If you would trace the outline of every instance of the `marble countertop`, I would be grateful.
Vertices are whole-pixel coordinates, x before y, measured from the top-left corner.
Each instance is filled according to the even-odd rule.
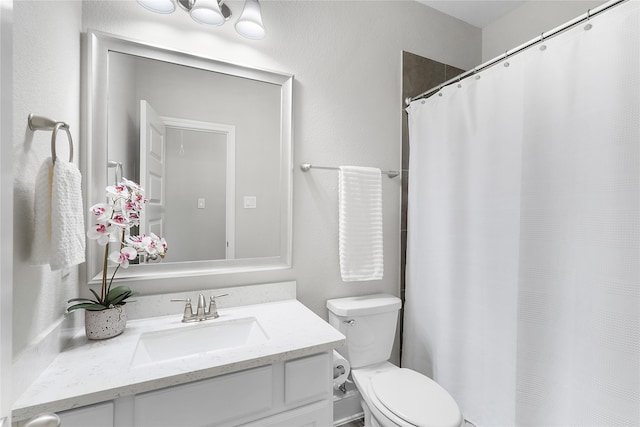
[[[220,309],[220,318],[204,322],[218,322],[249,317],[256,318],[269,338],[265,343],[218,350],[177,359],[138,366],[131,365],[140,335],[146,332],[178,328],[189,328],[198,324],[181,322],[181,314],[128,321],[124,334],[104,341],[89,341],[82,330],[74,337],[71,344],[63,350],[43,373],[15,403],[13,409],[13,420],[18,421],[45,412],[56,412],[207,378],[331,350],[344,344],[345,337],[296,299]]]

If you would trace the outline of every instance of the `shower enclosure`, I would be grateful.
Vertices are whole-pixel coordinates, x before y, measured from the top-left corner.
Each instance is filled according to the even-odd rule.
[[[428,98],[414,100],[408,108],[410,143],[408,236],[403,353],[403,365],[427,374],[446,388],[459,403],[465,417],[479,426],[633,426],[640,422],[640,2],[627,0],[586,21],[442,89]]]

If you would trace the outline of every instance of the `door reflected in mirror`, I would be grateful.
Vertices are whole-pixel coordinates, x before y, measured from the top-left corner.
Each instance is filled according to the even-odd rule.
[[[91,54],[97,59],[89,74],[91,93],[91,145],[89,198],[104,184],[115,182],[117,173],[142,184],[149,200],[141,226],[141,233],[153,232],[166,238],[170,245],[165,259],[159,264],[132,266],[131,271],[117,274],[122,278],[154,276],[160,271],[173,275],[250,271],[267,268],[286,268],[290,266],[291,226],[291,100],[292,76],[258,70],[149,46],[89,31]],[[90,282],[100,275],[101,265],[90,247],[88,273]],[[117,168],[107,168],[107,163],[122,165]],[[107,120],[104,126],[98,124],[102,116]]]
[[[167,262],[176,262],[227,259],[235,258],[235,244],[234,227],[228,227],[234,216],[234,203],[226,204],[227,196],[233,197],[233,185],[227,186],[227,168],[234,168],[234,164],[227,165],[227,136],[221,133],[201,131],[194,129],[183,129],[167,127],[167,197],[164,234],[172,243],[172,255],[167,257]],[[230,174],[235,174],[231,169]]]

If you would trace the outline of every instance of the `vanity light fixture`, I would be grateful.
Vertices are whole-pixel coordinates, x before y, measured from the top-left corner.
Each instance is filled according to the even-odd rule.
[[[148,10],[159,13],[172,13],[176,8],[176,2],[179,7],[189,13],[193,20],[202,24],[216,26],[221,26],[231,17],[232,13],[228,6],[224,4],[224,0],[137,0],[137,2]],[[264,38],[265,34],[264,26],[262,22],[261,11],[259,0],[245,0],[245,5],[240,17],[235,25],[236,31],[241,35],[250,39],[256,40]]]
[[[247,38],[256,40],[264,38],[265,34],[265,30],[262,21],[261,12],[261,8],[258,0],[245,0],[244,8],[240,17],[236,23],[235,28],[238,33]]]
[[[153,12],[166,14],[171,13],[175,10],[175,4],[173,0],[137,0],[140,5]]]
[[[203,24],[216,26],[220,26],[232,15],[227,7],[228,14],[225,18],[221,6],[222,2],[219,3],[218,0],[197,0],[194,2],[186,2],[194,4],[189,10],[187,5],[185,8],[180,1],[179,4],[189,11],[190,15],[194,21]]]

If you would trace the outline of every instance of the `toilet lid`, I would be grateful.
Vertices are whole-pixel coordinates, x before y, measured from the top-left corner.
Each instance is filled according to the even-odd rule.
[[[458,427],[462,421],[461,413],[456,403],[446,390],[429,378],[413,370],[403,368],[374,375],[371,380],[372,389],[379,401],[383,404],[385,408],[404,420],[414,425],[424,427]]]

